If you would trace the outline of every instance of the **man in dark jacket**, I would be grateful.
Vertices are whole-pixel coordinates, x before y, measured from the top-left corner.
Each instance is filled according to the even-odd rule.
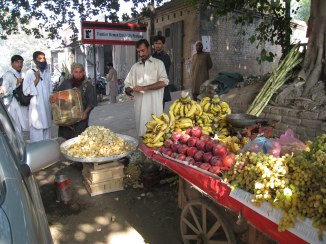
[[[92,110],[97,104],[95,89],[94,87],[86,78],[84,66],[82,64],[74,63],[71,67],[72,78],[64,80],[61,84],[57,89],[57,91],[61,91],[74,88],[78,88],[80,90],[82,97],[82,101],[84,109],[82,116],[82,120],[72,125],[66,126],[59,126],[58,132],[58,136],[66,139],[70,139],[79,135],[88,127],[89,117]]]
[[[162,61],[164,64],[166,71],[166,72],[169,77],[169,71],[171,64],[171,60],[169,55],[164,51],[165,37],[163,36],[155,36],[153,40],[154,40],[155,53],[151,56]],[[166,86],[164,89],[163,102],[163,110],[164,108],[165,102],[171,101],[171,96],[169,88],[169,86]]]

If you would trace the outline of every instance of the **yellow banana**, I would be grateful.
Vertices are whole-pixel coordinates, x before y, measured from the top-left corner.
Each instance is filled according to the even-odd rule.
[[[210,97],[204,97],[200,102],[200,106],[203,108],[207,102],[208,103],[210,101]]]
[[[164,122],[168,124],[169,122],[169,118],[167,114],[163,113],[159,116],[160,119],[164,121]]]
[[[188,118],[181,118],[176,122],[181,123],[193,123],[192,119]]]
[[[214,95],[214,96],[211,101],[212,103],[216,104],[220,102],[220,97],[219,99],[218,95]]]
[[[211,105],[211,104],[212,103],[208,102],[204,105],[203,110],[205,112],[207,112],[209,109]]]
[[[160,147],[164,145],[164,142],[158,141],[160,142],[154,143],[147,143],[146,145],[150,147],[157,148],[155,147]]]
[[[145,125],[147,129],[154,129],[154,128],[156,125],[157,124],[156,121],[152,120],[152,121],[147,122]]]
[[[183,105],[182,104],[179,110],[179,113],[181,117],[184,117],[185,115],[185,106]]]
[[[164,131],[161,131],[153,138],[152,143],[154,144],[158,142],[159,142],[160,138],[163,137],[164,133]]]
[[[175,106],[173,110],[174,115],[178,115],[179,113],[180,108],[182,105],[183,104],[179,101]]]
[[[203,110],[201,106],[197,103],[195,103],[196,109],[195,114],[199,116],[203,113]]]
[[[193,117],[197,109],[197,107],[194,103],[192,106],[191,104],[191,108],[185,116],[188,118],[189,118]]]
[[[161,125],[164,124],[164,121],[158,118],[156,115],[152,114],[151,117],[155,120],[157,124]]]
[[[175,121],[175,117],[173,111],[169,110],[170,119],[169,123],[169,127],[174,127]]]
[[[173,111],[176,105],[180,102],[179,99],[176,99],[171,105],[169,109],[169,110]]]

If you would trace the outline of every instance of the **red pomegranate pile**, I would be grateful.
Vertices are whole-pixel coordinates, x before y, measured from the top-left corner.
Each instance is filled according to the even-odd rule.
[[[202,130],[200,126],[195,126],[184,133],[178,132],[173,132],[170,140],[165,141],[164,146],[160,148],[160,152],[163,154],[182,161],[187,161],[189,164],[194,165],[215,174],[220,174],[221,170],[228,170],[235,161],[235,156],[233,153],[229,153],[226,146],[217,140],[213,140],[210,136],[206,135],[202,135]]]

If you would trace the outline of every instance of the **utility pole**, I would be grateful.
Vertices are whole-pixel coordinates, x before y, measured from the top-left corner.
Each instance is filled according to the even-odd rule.
[[[155,29],[154,31],[155,25],[154,23],[155,19],[155,11],[154,0],[151,0],[151,3],[149,4],[150,16],[150,43],[152,51],[154,49],[152,48],[154,43],[153,44],[153,40],[155,33]]]

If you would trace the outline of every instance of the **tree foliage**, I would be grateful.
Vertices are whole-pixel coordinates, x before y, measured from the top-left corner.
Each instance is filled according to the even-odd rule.
[[[120,9],[119,0],[44,0],[2,0],[0,3],[0,39],[6,39],[8,35],[20,33],[18,32],[23,31],[27,34],[33,35],[37,38],[44,37],[43,33],[47,33],[47,38],[59,38],[59,30],[67,24],[76,31],[77,22],[84,20],[88,20],[101,14],[105,15],[107,21],[114,22],[120,22],[117,13]],[[132,0],[134,5],[131,16],[124,14],[122,19],[127,19],[131,17],[137,17],[139,14],[136,9],[140,6],[145,6],[150,0]],[[162,3],[162,0],[154,1],[158,4]],[[32,21],[33,22],[38,24],[31,25]],[[125,0],[126,2],[130,2],[130,0]]]
[[[219,16],[224,16],[234,12],[233,17],[235,19],[235,23],[245,26],[257,23],[257,18],[261,19],[259,23],[256,27],[254,34],[249,36],[249,41],[256,44],[258,46],[256,47],[263,46],[264,43],[269,42],[276,45],[281,45],[284,52],[290,48],[290,36],[292,32],[290,24],[291,19],[290,12],[290,0],[281,1],[283,0],[197,0],[197,2],[214,7],[215,14]],[[271,61],[275,55],[262,47],[261,56],[261,61]],[[242,33],[240,34],[246,35],[246,28],[242,28]]]

